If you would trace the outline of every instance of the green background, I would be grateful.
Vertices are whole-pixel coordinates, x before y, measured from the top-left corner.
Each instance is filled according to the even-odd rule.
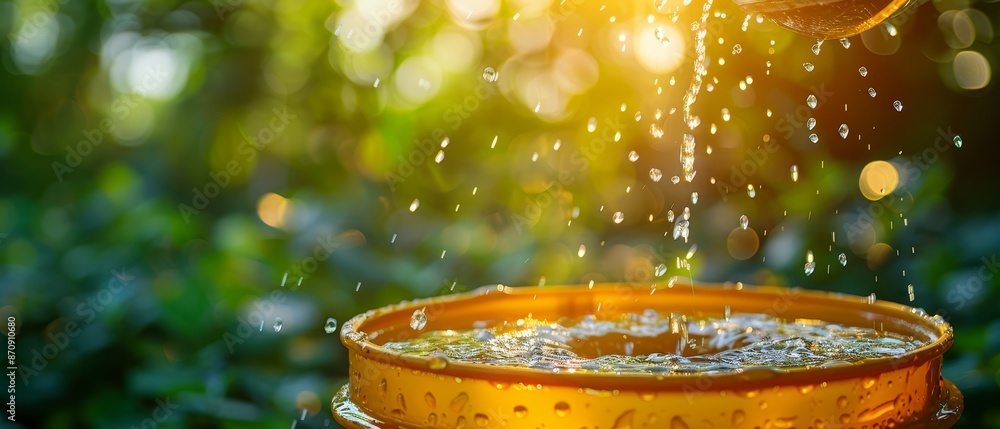
[[[999,283],[986,262],[1000,254],[1000,200],[997,196],[996,84],[972,91],[957,84],[956,53],[974,51],[995,71],[999,44],[992,39],[1000,9],[994,1],[932,1],[896,18],[896,37],[877,27],[847,48],[828,40],[818,56],[809,51],[815,40],[751,20],[748,32],[739,30],[745,14],[730,2],[717,1],[708,31],[709,74],[693,111],[700,116],[695,182],[673,185],[682,126],[676,109],[691,75],[691,59],[672,72],[652,73],[632,56],[631,33],[622,42],[614,34],[651,14],[661,23],[671,18],[648,4],[580,1],[539,7],[533,2],[504,2],[490,18],[470,23],[455,15],[456,1],[409,2],[389,23],[371,11],[373,45],[348,40],[343,24],[366,3],[238,1],[3,1],[0,7],[0,62],[0,316],[16,318],[17,427],[139,427],[168,412],[159,427],[291,427],[323,427],[330,419],[329,400],[347,376],[346,351],[323,324],[402,300],[463,291],[486,284],[547,285],[608,281],[665,282],[672,276],[689,277],[674,261],[699,244],[691,262],[694,280],[799,286],[909,302],[907,285],[915,285],[913,305],[944,316],[955,328],[955,344],[945,357],[944,372],[966,395],[962,428],[1000,427],[1000,313],[995,311]],[[904,177],[885,204],[864,199],[858,185],[862,167],[873,160],[890,160]],[[760,250],[746,262],[732,258],[726,240],[743,213],[760,236]],[[666,210],[678,213],[691,205],[691,242],[667,238]],[[551,115],[533,112],[532,90],[563,101]],[[818,118],[819,144],[809,142],[797,110]],[[690,53],[695,3],[677,21]],[[732,172],[747,164],[754,170],[745,180],[760,189],[752,200]],[[945,136],[962,135],[963,146],[934,145],[940,129]],[[751,157],[764,148],[765,135],[778,145],[762,162]],[[818,262],[816,272],[806,277],[802,266],[810,249]],[[710,176],[738,188],[727,194],[708,182]],[[826,94],[817,108],[804,110],[805,97]],[[501,70],[497,83],[483,80],[485,66]],[[445,135],[450,142],[440,163],[432,161]],[[973,26],[973,36],[953,18],[959,10]],[[864,226],[856,243],[848,238],[851,224]],[[657,184],[646,173],[655,166],[666,176]],[[836,136],[839,123],[851,125],[850,138]],[[271,141],[258,147],[244,141],[253,136]],[[662,262],[670,269],[658,279],[653,268]],[[649,133],[654,122],[666,133],[661,139]],[[567,52],[584,53],[589,60],[574,62]],[[799,181],[790,181],[790,165],[800,168]],[[621,210],[626,220],[617,225],[610,214]],[[835,261],[842,251],[850,261],[843,268]],[[992,278],[976,282],[982,266]],[[333,252],[309,262],[325,246]]]

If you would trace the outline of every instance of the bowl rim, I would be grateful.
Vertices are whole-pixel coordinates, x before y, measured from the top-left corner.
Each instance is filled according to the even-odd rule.
[[[838,303],[848,309],[901,319],[927,331],[937,337],[917,348],[897,356],[864,359],[848,364],[825,367],[790,367],[786,368],[754,367],[737,372],[719,373],[674,373],[665,375],[649,373],[588,373],[501,366],[451,361],[442,369],[431,369],[431,357],[405,354],[390,350],[370,340],[364,328],[391,318],[408,320],[413,311],[433,305],[460,305],[465,301],[519,298],[544,294],[599,294],[623,287],[649,289],[650,284],[620,283],[602,283],[590,288],[578,285],[514,287],[499,285],[484,286],[467,292],[438,297],[418,299],[367,311],[348,320],[341,329],[340,339],[350,352],[368,361],[451,377],[463,377],[511,383],[535,384],[613,390],[662,391],[687,389],[695,382],[711,384],[706,390],[749,390],[784,385],[805,385],[845,379],[859,379],[938,361],[953,343],[953,329],[939,316],[931,316],[922,310],[902,304],[881,300],[871,303],[868,298],[849,294],[772,286],[746,286],[732,283],[716,284],[700,283],[696,286],[678,283],[673,290],[689,288],[703,293],[722,294],[735,293],[765,296],[794,295],[797,300]]]

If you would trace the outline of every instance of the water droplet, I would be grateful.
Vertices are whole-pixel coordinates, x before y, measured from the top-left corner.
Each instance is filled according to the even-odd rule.
[[[654,0],[654,5],[656,9],[662,11],[665,6],[666,6],[667,2],[667,0]]]
[[[430,392],[426,392],[424,396],[425,402],[429,408],[434,409],[436,408],[436,397]]]
[[[850,40],[847,38],[842,38],[839,40],[842,46],[846,49],[850,48],[851,44]]]
[[[955,146],[955,147],[960,148],[962,147],[963,143],[962,137],[956,134],[953,138],[953,142]]]
[[[565,402],[559,402],[555,404],[554,410],[557,416],[563,417],[567,416],[570,412],[570,405]]]
[[[414,311],[411,317],[409,325],[413,330],[422,330],[426,325],[427,321],[427,317],[423,308]]]
[[[642,115],[641,111],[636,111],[634,117],[636,122],[638,122],[642,119]]]
[[[667,214],[667,218],[668,222],[673,222],[675,218],[675,215],[673,211],[672,210],[668,210]]]
[[[436,351],[429,355],[428,367],[433,370],[441,370],[447,367],[448,363],[447,357],[440,351]]]
[[[378,389],[379,397],[384,400],[385,396],[387,392],[387,380],[386,378],[382,378],[379,384]]]
[[[746,419],[746,415],[743,410],[737,409],[732,414],[731,418],[731,422],[734,427],[738,427],[744,423]]]
[[[659,182],[662,178],[662,171],[656,168],[651,168],[649,171],[649,177],[655,182]]]
[[[811,117],[806,120],[807,129],[811,130],[816,126],[817,122],[817,120],[813,117]]]
[[[811,108],[814,109],[818,106],[818,101],[815,95],[810,94],[807,98],[806,101],[807,105]]]
[[[671,419],[670,428],[671,429],[689,429],[689,427],[680,416],[675,416]]]
[[[586,128],[588,132],[593,133],[596,129],[597,125],[597,121],[596,118],[592,117],[590,119],[589,117],[587,124],[587,128]]]
[[[815,55],[819,55],[821,51],[821,47],[823,42],[823,40],[819,40],[814,44],[812,45],[811,50],[814,54]]]
[[[650,127],[650,134],[655,138],[662,138],[664,134],[664,132],[662,128],[655,124],[651,124]]]
[[[678,184],[680,181],[680,177],[675,175],[676,176],[672,176],[670,180],[672,184]]]
[[[457,413],[462,411],[466,405],[469,400],[469,398],[467,394],[463,392],[458,395],[450,402],[450,406],[451,410]]]
[[[792,165],[790,168],[791,177],[793,181],[794,182],[798,182],[797,181],[799,177],[799,173],[797,165]]]
[[[697,204],[699,199],[699,195],[698,192],[692,192],[691,194],[691,198],[692,204]]]
[[[838,132],[843,139],[846,139],[849,132],[849,127],[845,124],[841,124],[839,128],[838,127]]]
[[[406,404],[404,395],[401,393],[397,395],[396,400],[398,406],[401,411],[405,412],[406,410]]]
[[[527,408],[524,406],[519,405],[514,408],[514,415],[519,418],[523,418],[527,416],[528,412]]]
[[[818,135],[814,133],[813,133],[808,136],[808,137],[811,142],[815,144],[816,143],[818,143],[819,139]]]
[[[898,33],[897,29],[894,25],[889,22],[884,22],[884,24],[886,31],[889,36],[896,36]]]
[[[411,212],[415,212],[419,207],[420,203],[419,199],[414,199],[411,203],[409,207],[409,209]]]
[[[750,198],[754,198],[756,195],[756,191],[755,187],[751,184],[748,184],[747,187],[747,191],[748,195]]]
[[[445,156],[445,152],[442,150],[440,150],[437,154],[434,159],[435,163],[439,163],[439,164],[444,160]]]
[[[335,332],[337,330],[338,324],[338,323],[336,319],[331,317],[327,319],[325,324],[324,326],[324,330],[327,334],[331,334]]]
[[[489,82],[496,82],[498,79],[498,72],[494,68],[490,67],[486,67],[483,71],[483,79]]]
[[[876,294],[874,293],[873,293],[867,297],[867,300],[868,304],[874,304],[877,300]]]
[[[615,224],[621,224],[624,219],[624,214],[620,211],[616,211],[613,215],[612,219]]]
[[[275,317],[273,325],[273,328],[274,332],[279,332],[282,328],[283,324],[283,320],[279,317]]]
[[[808,72],[812,72],[814,70],[814,66],[812,63],[808,62],[804,62],[803,64],[803,68]]]
[[[866,77],[868,73],[868,71],[866,67],[862,66],[858,69],[860,75],[863,77]]]
[[[903,105],[902,104],[899,100],[895,100],[893,103],[893,106],[897,112],[902,110],[903,109]]]
[[[841,408],[846,408],[848,404],[848,400],[846,396],[840,396],[837,400],[837,406]]]
[[[914,286],[910,283],[907,287],[909,300],[910,302],[914,301],[915,297],[914,290]]]
[[[847,262],[847,257],[845,253],[841,253],[838,255],[838,259],[839,263],[843,266],[846,266]]]
[[[582,258],[583,257],[585,256],[586,252],[586,246],[581,244],[578,250],[578,257]]]
[[[484,414],[478,413],[474,415],[474,421],[478,427],[484,427],[488,426],[489,422],[489,417]]]
[[[665,264],[661,263],[655,267],[654,273],[656,277],[660,277],[664,275],[665,274],[667,270],[667,266]]]
[[[657,40],[662,44],[666,46],[670,44],[670,41],[662,27],[657,27],[654,31],[654,35]]]
[[[742,46],[739,44],[735,44],[732,50],[732,54],[735,55],[737,55],[741,53],[742,51]]]
[[[745,230],[748,228],[749,220],[748,218],[745,214],[740,216],[739,220],[739,224],[742,229]]]
[[[633,429],[635,410],[627,410],[616,419],[611,429]]]
[[[639,156],[637,152],[633,150],[629,152],[628,157],[629,161],[634,162],[636,162],[639,158]]]
[[[729,121],[731,117],[730,113],[728,109],[729,108],[724,108],[721,110],[723,122],[724,121]]]
[[[816,263],[813,261],[811,262],[807,262],[804,266],[804,272],[806,276],[810,275],[814,272],[816,267]]]

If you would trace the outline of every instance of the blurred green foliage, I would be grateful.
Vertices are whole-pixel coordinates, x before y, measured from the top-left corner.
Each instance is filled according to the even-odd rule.
[[[639,47],[651,35],[645,16],[678,28],[671,55],[690,55],[692,7],[676,22],[647,3],[398,1],[355,2],[17,0],[0,3],[2,74],[0,78],[0,315],[17,319],[17,427],[290,427],[321,427],[330,421],[329,398],[347,380],[346,350],[322,326],[378,306],[496,283],[519,285],[627,281],[649,282],[693,274],[695,281],[740,281],[834,290],[908,303],[907,284],[915,285],[914,305],[946,316],[957,332],[943,371],[966,395],[966,411],[959,427],[1000,427],[1000,318],[990,306],[999,298],[997,278],[975,281],[1000,251],[1000,202],[995,193],[997,153],[994,123],[1000,104],[988,69],[984,89],[962,90],[954,58],[959,51],[975,51],[995,71],[999,49],[993,37],[1000,9],[990,1],[931,2],[896,19],[897,37],[880,27],[852,40],[851,49],[828,40],[818,56],[809,51],[815,41],[751,19],[749,31],[740,30],[744,15],[732,3],[717,1],[709,27],[709,71],[694,111],[699,116],[696,181],[673,185],[682,126],[681,97],[691,77],[689,57],[673,71],[651,71],[648,62],[667,55]],[[879,203],[866,200],[858,190],[860,169],[873,160],[890,160],[901,173],[901,185]],[[726,239],[745,213],[762,244],[748,261],[733,259]],[[692,211],[690,243],[672,239],[666,212]],[[975,27],[970,40],[938,17],[958,11]],[[673,265],[698,242],[690,273]],[[811,277],[802,272],[808,249],[819,264]],[[946,142],[959,133],[964,146],[934,145],[940,133]],[[801,113],[817,118],[817,130],[806,130]],[[822,100],[816,110],[804,107],[810,92]],[[877,241],[892,248],[880,256],[869,252]],[[654,280],[654,265],[670,266],[666,276]],[[835,134],[840,123],[850,124],[849,139]],[[486,66],[499,71],[497,82],[487,81]],[[662,169],[663,181],[651,181],[649,169]],[[771,138],[778,149],[758,157]],[[756,198],[746,196],[745,183],[756,185]],[[620,225],[610,221],[617,210],[626,216]],[[792,164],[801,172],[797,182],[789,178]],[[753,166],[744,179],[733,172]]]

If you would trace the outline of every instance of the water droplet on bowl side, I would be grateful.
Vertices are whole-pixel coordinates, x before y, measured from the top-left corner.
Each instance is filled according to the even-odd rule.
[[[422,330],[426,325],[427,321],[427,317],[425,313],[425,309],[421,308],[414,311],[411,317],[409,325],[413,330]]]

